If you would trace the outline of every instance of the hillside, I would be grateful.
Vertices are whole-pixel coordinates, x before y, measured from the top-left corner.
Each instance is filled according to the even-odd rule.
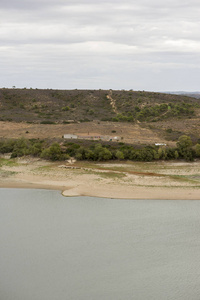
[[[176,141],[181,134],[185,133],[191,136],[193,140],[198,140],[200,135],[199,123],[200,119],[200,104],[199,99],[187,96],[139,91],[90,90],[55,90],[49,89],[45,90],[35,89],[10,89],[2,88],[0,91],[0,107],[1,137],[18,137],[27,133],[29,138],[34,137],[55,137],[68,132],[73,133],[92,134],[110,134],[119,135],[124,138],[124,141],[132,143],[140,141],[145,143],[149,143],[161,140]],[[48,126],[42,124],[52,124],[51,131]]]

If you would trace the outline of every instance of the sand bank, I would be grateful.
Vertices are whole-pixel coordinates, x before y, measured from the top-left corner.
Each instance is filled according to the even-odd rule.
[[[5,158],[1,159],[0,176],[0,188],[18,188],[47,189],[60,190],[64,196],[89,196],[124,199],[154,199],[185,200],[200,200],[200,162],[191,163],[179,162],[165,162],[143,163],[99,163],[77,162],[72,165],[69,164],[53,163],[37,159],[28,158],[24,158],[11,161]]]
[[[189,187],[182,188],[176,187],[171,188],[165,187],[144,187],[140,186],[126,187],[121,185],[117,186],[115,185],[111,185],[107,186],[106,184],[96,185],[90,186],[92,185],[81,185],[79,181],[71,187],[67,185],[59,185],[56,181],[55,185],[51,180],[49,183],[46,181],[35,181],[36,177],[32,182],[21,181],[15,180],[16,181],[8,180],[4,181],[4,180],[0,182],[0,188],[18,188],[37,189],[41,189],[58,190],[62,191],[62,195],[67,197],[80,196],[89,196],[105,198],[128,199],[139,199],[172,200],[200,200],[200,189]]]

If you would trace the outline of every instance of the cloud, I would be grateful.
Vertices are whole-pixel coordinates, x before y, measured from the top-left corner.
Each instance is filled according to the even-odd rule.
[[[199,33],[200,25],[199,17],[200,9],[200,2],[195,0],[188,1],[184,0],[168,0],[164,3],[159,0],[127,0],[123,2],[116,0],[101,1],[87,0],[76,0],[72,1],[60,0],[30,0],[8,1],[2,0],[0,4],[0,64],[5,67],[4,75],[13,73],[21,84],[28,79],[17,69],[20,65],[33,74],[44,74],[50,70],[52,73],[61,74],[65,73],[73,77],[70,81],[77,82],[77,78],[81,78],[84,69],[84,78],[81,82],[87,83],[87,88],[91,83],[91,74],[96,78],[101,78],[102,88],[107,85],[106,77],[108,73],[114,85],[123,84],[122,75],[127,78],[123,81],[131,85],[132,77],[135,81],[138,74],[147,72],[149,75],[150,69],[156,69],[157,74],[162,73],[167,69],[174,70],[182,70],[193,69],[195,75],[199,74],[198,61],[199,63],[200,39]],[[34,84],[37,76],[29,75]],[[47,75],[46,86],[52,82]],[[166,86],[171,82],[171,78],[166,78]],[[143,81],[143,87],[149,85],[148,81]],[[60,86],[55,76],[54,84]],[[11,66],[6,68],[5,61]],[[69,64],[72,71],[66,69]],[[11,84],[7,78],[7,85]],[[5,82],[4,78],[0,78]]]

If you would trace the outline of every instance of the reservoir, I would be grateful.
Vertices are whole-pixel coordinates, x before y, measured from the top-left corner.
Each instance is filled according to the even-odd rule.
[[[138,200],[123,200],[86,197],[63,197],[59,191],[15,189],[0,189],[0,300],[127,300],[131,299],[138,300],[200,300],[200,201]]]

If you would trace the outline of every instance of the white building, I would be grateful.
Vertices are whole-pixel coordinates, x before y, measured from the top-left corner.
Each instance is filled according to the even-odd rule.
[[[155,146],[166,146],[166,144],[164,143],[155,143]]]
[[[63,138],[66,139],[77,139],[77,135],[71,134],[64,134]]]

